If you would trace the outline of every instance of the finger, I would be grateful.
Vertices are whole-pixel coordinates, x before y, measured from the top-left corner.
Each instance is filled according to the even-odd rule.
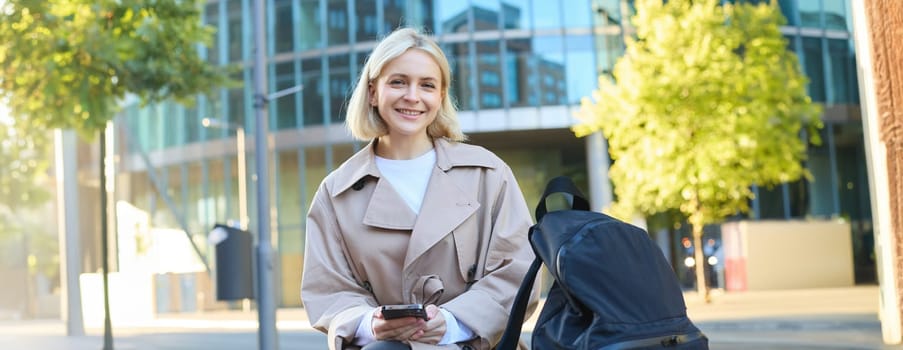
[[[439,313],[440,315],[440,310],[438,306],[431,304],[430,304],[426,306],[426,310],[428,318],[431,320],[435,318]]]

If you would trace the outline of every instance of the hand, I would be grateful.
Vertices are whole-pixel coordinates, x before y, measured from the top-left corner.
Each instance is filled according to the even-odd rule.
[[[426,323],[422,332],[416,332],[410,339],[418,342],[436,345],[444,337],[446,330],[446,324],[444,316],[437,305],[430,304],[426,306],[427,315],[429,319]]]
[[[410,339],[418,333],[422,334],[427,322],[422,319],[413,317],[406,317],[388,320],[383,318],[381,312],[378,308],[373,314],[372,325],[371,325],[375,340],[388,340],[405,341]]]

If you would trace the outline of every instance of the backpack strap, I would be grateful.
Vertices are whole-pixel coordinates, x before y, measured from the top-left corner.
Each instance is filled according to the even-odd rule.
[[[532,292],[534,282],[542,263],[540,258],[536,257],[532,263],[523,280],[514,301],[505,330],[500,342],[494,349],[497,350],[513,350],[517,349],[527,306]]]
[[[580,190],[576,186],[570,177],[566,176],[558,176],[549,181],[544,192],[535,209],[535,216],[538,223],[547,212],[546,198],[553,193],[564,193],[572,196],[571,207],[574,210],[582,210],[589,211],[590,209],[589,202]]]

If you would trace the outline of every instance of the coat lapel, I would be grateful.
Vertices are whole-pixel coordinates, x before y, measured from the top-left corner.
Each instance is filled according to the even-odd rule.
[[[420,212],[413,227],[413,231],[405,259],[404,268],[408,267],[420,256],[430,248],[449,234],[469,217],[474,214],[480,205],[473,194],[467,193],[459,187],[447,173],[436,167],[433,171]]]
[[[387,180],[383,179],[379,179],[371,196],[362,222],[366,225],[395,230],[413,230],[417,216],[400,196]]]

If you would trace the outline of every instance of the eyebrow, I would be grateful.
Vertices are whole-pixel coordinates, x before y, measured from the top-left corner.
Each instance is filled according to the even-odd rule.
[[[399,77],[401,77],[407,79],[411,79],[411,76],[408,75],[403,73],[394,73],[387,75],[386,78]],[[437,81],[440,79],[433,77],[428,76],[426,77],[420,77],[419,80],[426,80]]]

